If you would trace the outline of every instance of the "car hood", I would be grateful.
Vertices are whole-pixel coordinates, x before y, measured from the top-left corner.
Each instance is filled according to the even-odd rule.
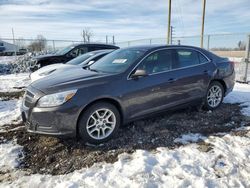
[[[60,63],[62,64],[54,64],[43,67],[32,73],[31,73],[30,77],[32,82],[36,81],[37,80],[45,77],[55,73],[57,72],[57,70],[61,69],[65,69],[70,68],[75,65],[70,65],[64,64]]]
[[[89,83],[90,84],[92,85],[96,83],[94,82],[89,81],[96,78],[100,78],[109,75],[105,73],[99,73],[83,69],[82,67],[78,66],[70,66],[70,68],[57,70],[56,73],[54,73],[46,77],[40,79],[32,83],[31,86],[47,94],[48,93],[52,93],[60,91],[60,90],[71,89],[78,87],[83,87],[83,84],[84,85],[86,88]],[[82,83],[85,82],[89,82],[85,85]]]
[[[54,64],[43,67],[32,73],[33,74],[35,75],[36,73],[38,75],[44,73],[52,71],[60,68],[65,66],[65,64],[60,64],[62,63],[58,64]]]

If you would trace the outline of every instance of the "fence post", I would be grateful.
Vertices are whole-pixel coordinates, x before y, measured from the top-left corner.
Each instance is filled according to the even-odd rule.
[[[207,43],[207,50],[211,49],[210,48],[210,35],[206,36],[208,37],[207,40],[208,40]]]
[[[245,55],[245,62],[246,64],[245,69],[245,73],[243,79],[244,82],[247,82],[248,71],[249,65],[249,60],[250,46],[250,33],[247,38],[246,50]]]
[[[149,43],[150,41],[150,45],[152,45],[152,39],[150,39]]]
[[[53,49],[55,52],[55,41],[53,39]]]

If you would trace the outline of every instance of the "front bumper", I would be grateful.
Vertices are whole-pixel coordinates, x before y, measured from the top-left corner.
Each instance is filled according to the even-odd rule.
[[[25,102],[23,102],[21,109],[22,115],[22,119],[26,126],[28,132],[47,135],[62,136],[67,136],[71,137],[76,136],[76,133],[77,121],[79,113],[78,112],[79,108],[75,105],[74,106],[74,102],[69,101],[64,104],[60,106],[56,107],[46,108],[39,108],[34,105],[34,106],[27,107],[25,106]]]

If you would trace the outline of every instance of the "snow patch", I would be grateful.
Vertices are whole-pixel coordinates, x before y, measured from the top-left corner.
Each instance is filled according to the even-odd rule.
[[[14,62],[16,59],[16,57],[14,56],[0,56],[0,64],[8,64]]]
[[[11,92],[20,91],[20,89],[22,89],[28,86],[30,83],[29,73],[19,73],[19,74],[1,75],[0,78],[0,92]]]
[[[235,62],[239,63],[243,61],[245,59],[241,57],[228,57],[229,60]]]
[[[248,84],[244,84],[236,83],[232,92],[228,94],[225,98],[223,102],[226,103],[234,104],[235,103],[241,103],[239,104],[243,107],[241,111],[243,115],[250,116],[250,85]]]
[[[193,134],[195,133],[191,133],[189,134],[185,134],[180,137],[181,138],[177,138],[173,141],[176,143],[187,144],[196,142],[201,141],[206,139],[207,137],[200,135],[202,134],[197,133]]]
[[[14,99],[14,100],[5,101],[1,101],[1,98],[0,101],[0,130],[6,125],[14,123],[19,123],[21,120],[21,116],[20,107],[22,103],[21,100]],[[16,122],[13,122],[14,121]]]
[[[7,170],[11,170],[18,167],[20,163],[19,158],[20,160],[20,156],[22,156],[22,149],[23,147],[19,145],[14,142],[9,142],[0,145],[0,171],[2,171],[2,172]]]

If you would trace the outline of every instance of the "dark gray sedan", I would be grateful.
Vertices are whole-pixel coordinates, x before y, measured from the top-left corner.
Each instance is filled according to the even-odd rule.
[[[115,134],[119,126],[140,118],[174,108],[182,108],[188,105],[198,105],[203,104],[204,108],[211,110],[216,109],[223,102],[223,97],[233,90],[235,76],[233,63],[227,59],[219,57],[203,49],[189,46],[157,46],[149,46],[131,47],[117,50],[109,54],[85,69],[77,66],[69,71],[65,70],[59,74],[54,74],[49,77],[41,79],[31,84],[27,89],[22,108],[22,117],[26,125],[29,132],[51,135],[77,135],[85,141],[91,143],[100,143],[108,140]]]

